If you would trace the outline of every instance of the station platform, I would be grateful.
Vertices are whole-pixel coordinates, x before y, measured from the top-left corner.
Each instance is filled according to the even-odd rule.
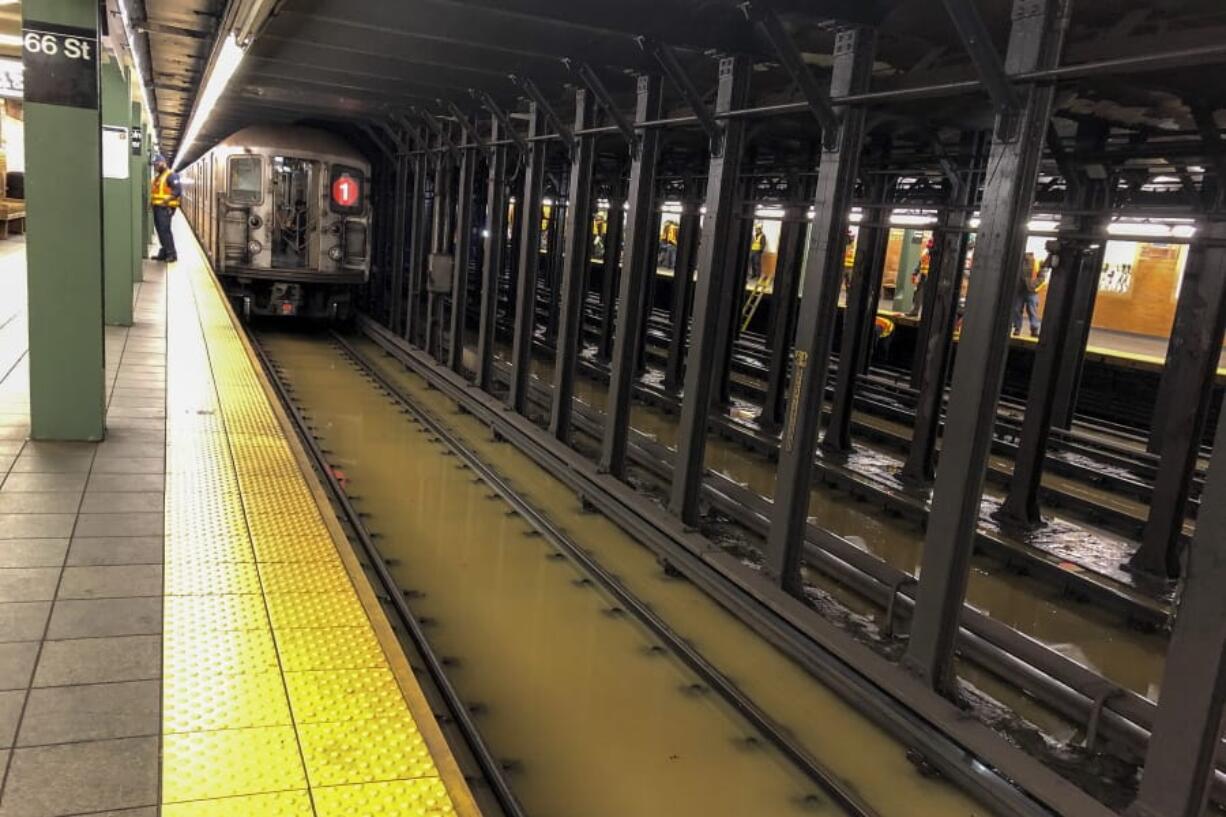
[[[19,308],[0,318],[0,770],[0,817],[53,817],[88,814],[133,817],[436,815],[476,815],[478,810],[401,648],[224,299],[186,225],[179,219],[180,262],[169,267],[149,262],[137,290],[134,326],[107,329],[107,440],[96,444],[29,441],[28,371],[25,362],[24,295],[2,300]],[[16,241],[0,249],[0,282],[8,295],[24,287],[24,254]]]

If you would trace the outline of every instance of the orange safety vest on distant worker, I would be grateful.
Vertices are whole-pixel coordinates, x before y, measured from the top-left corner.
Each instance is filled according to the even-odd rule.
[[[883,316],[875,316],[875,325],[879,332],[878,337],[883,339],[891,335],[895,329],[895,325],[893,321]]]
[[[158,175],[153,181],[150,200],[152,206],[164,206],[177,209],[180,205],[180,199],[173,192],[169,183],[172,171],[168,169]]]

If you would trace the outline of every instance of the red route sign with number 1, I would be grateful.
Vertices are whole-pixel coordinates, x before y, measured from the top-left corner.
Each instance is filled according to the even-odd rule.
[[[357,203],[359,192],[359,185],[353,177],[347,174],[342,174],[336,178],[332,185],[331,191],[333,200],[337,205],[344,207],[352,207]]]

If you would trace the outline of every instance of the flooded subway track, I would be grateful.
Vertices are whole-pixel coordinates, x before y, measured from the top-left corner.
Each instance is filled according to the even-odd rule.
[[[509,769],[512,786],[528,814],[846,814],[831,797],[721,696],[571,561],[556,556],[554,547],[481,482],[420,425],[412,422],[332,344],[299,336],[264,334],[260,341],[300,401],[373,532],[436,652],[447,657],[449,678],[470,708],[486,741]],[[585,511],[576,495],[511,446],[493,441],[488,429],[364,340],[352,342],[385,377],[513,486],[517,495],[551,521],[727,678],[772,721],[787,724],[793,741],[880,815],[986,815],[989,811],[946,783],[921,777],[900,746],[692,585],[665,575],[653,554],[603,517]]]
[[[1119,616],[1077,599],[987,556],[975,555],[966,599],[971,606],[1124,688],[1156,701],[1167,644],[1164,634],[1141,631],[1121,620]],[[919,524],[883,511],[874,503],[864,502],[815,478],[811,487],[809,513],[820,526],[851,540],[896,569],[914,574],[918,569],[924,534]],[[713,433],[708,435],[705,461],[706,469],[726,476],[766,499],[773,497],[776,465],[764,456]],[[1075,737],[1082,724],[1065,724],[1037,708],[1030,695],[996,682],[986,673],[965,669],[964,676],[1065,740]],[[630,426],[668,449],[676,449],[677,417],[642,401],[633,402]],[[580,371],[575,388],[576,397],[590,412],[603,412],[607,393],[605,385]],[[550,382],[551,363],[534,359],[533,371],[541,385]],[[810,579],[846,603],[849,593],[820,580],[815,571],[808,571]],[[880,609],[862,605],[853,607],[854,613],[882,618]],[[857,440],[857,446],[872,456],[873,449]]]

